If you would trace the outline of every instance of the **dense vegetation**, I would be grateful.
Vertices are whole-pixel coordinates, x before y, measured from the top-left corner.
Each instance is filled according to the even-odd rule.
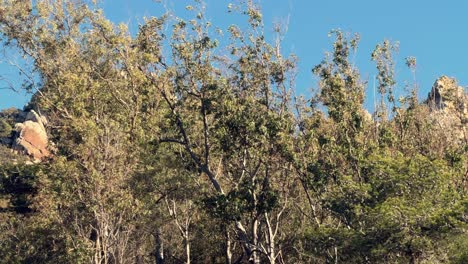
[[[18,50],[31,64],[31,75],[25,70],[23,87],[35,93],[29,107],[38,109],[49,118],[49,134],[56,147],[53,157],[39,164],[27,164],[2,154],[14,155],[2,146],[0,170],[0,263],[373,263],[468,263],[467,137],[452,132],[467,124],[461,113],[450,128],[440,124],[427,104],[417,102],[417,86],[410,85],[406,96],[395,98],[396,83],[392,58],[397,47],[387,40],[377,46],[372,56],[377,65],[380,103],[372,116],[363,107],[366,85],[350,58],[357,48],[359,37],[332,30],[335,40],[332,50],[312,71],[320,79],[319,90],[306,98],[293,96],[297,57],[281,54],[280,41],[268,43],[263,34],[262,14],[251,2],[230,9],[246,17],[246,27],[230,26],[224,35],[206,20],[198,1],[187,9],[194,12],[194,19],[188,21],[170,16],[146,19],[134,37],[124,25],[114,25],[91,3],[69,0],[2,0],[0,6],[0,30],[4,47]],[[0,123],[1,137],[9,136],[15,123],[4,114]],[[407,60],[410,71],[416,67],[414,57]]]

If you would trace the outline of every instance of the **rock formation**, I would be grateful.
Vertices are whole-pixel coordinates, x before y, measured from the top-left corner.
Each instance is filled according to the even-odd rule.
[[[51,155],[48,149],[48,142],[49,142],[45,126],[47,123],[46,119],[38,114],[33,110],[32,110],[26,114],[25,122],[15,124],[16,135],[16,139],[13,143],[13,149],[26,154],[32,158],[36,161],[39,161]]]
[[[432,111],[432,115],[437,121],[441,128],[453,133],[453,135],[461,139],[464,138],[467,132],[468,116],[468,95],[463,87],[459,86],[454,78],[452,78],[445,76],[443,76],[436,80],[429,94],[426,102]]]
[[[457,85],[457,81],[453,78],[443,76],[438,79],[435,82],[430,93],[429,94],[427,102],[433,110],[442,110],[448,113],[453,113],[458,112],[468,118],[468,113],[467,104],[468,96],[465,92],[463,87]]]

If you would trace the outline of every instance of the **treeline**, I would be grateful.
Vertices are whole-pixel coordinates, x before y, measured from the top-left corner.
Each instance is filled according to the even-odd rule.
[[[222,34],[206,19],[197,1],[186,9],[194,12],[194,19],[188,20],[167,16],[146,19],[134,37],[124,25],[114,25],[91,3],[76,0],[38,1],[5,0],[0,3],[0,29],[3,47],[16,50],[31,62],[31,72],[24,71],[24,87],[35,92],[29,107],[46,114],[54,155],[38,164],[2,161],[0,168],[0,262],[5,263],[468,263],[467,214],[467,172],[466,101],[444,109],[417,101],[417,84],[409,85],[405,96],[396,98],[393,58],[396,46],[387,40],[378,45],[371,58],[377,64],[379,103],[371,116],[363,107],[366,85],[350,58],[357,49],[359,38],[339,31],[332,31],[335,41],[331,51],[313,71],[320,81],[318,91],[305,98],[294,95],[297,57],[281,54],[280,42],[269,43],[263,35],[262,15],[254,5],[246,4],[232,10],[245,16],[246,27],[231,26]],[[4,120],[2,134],[8,135],[14,128],[12,121]],[[415,58],[408,58],[409,70],[415,70]]]

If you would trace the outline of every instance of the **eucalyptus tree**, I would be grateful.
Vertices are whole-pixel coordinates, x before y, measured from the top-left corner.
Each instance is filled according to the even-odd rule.
[[[140,66],[159,92],[165,106],[169,109],[168,120],[158,140],[160,144],[179,144],[190,159],[190,165],[195,167],[204,179],[201,183],[204,187],[205,197],[203,201],[209,214],[219,220],[225,233],[225,253],[227,262],[231,263],[233,255],[232,242],[239,241],[243,251],[241,255],[257,264],[262,258],[273,263],[281,256],[280,240],[282,215],[288,205],[291,178],[286,177],[291,170],[288,159],[288,143],[294,133],[293,116],[289,107],[289,88],[291,79],[287,76],[294,68],[294,58],[283,58],[278,47],[269,45],[265,40],[262,30],[261,13],[252,5],[247,5],[245,12],[251,29],[244,35],[237,26],[231,26],[228,30],[231,35],[232,44],[228,48],[229,56],[220,56],[215,52],[219,42],[209,32],[211,25],[204,19],[204,15],[198,6],[187,8],[198,12],[194,20],[187,21],[180,19],[174,24],[170,45],[172,55],[169,60],[162,60]],[[231,233],[235,233],[236,239],[232,238]]]
[[[134,248],[146,235],[138,233],[137,227],[140,220],[135,218],[142,206],[132,193],[128,184],[138,165],[138,141],[141,131],[138,127],[141,119],[141,101],[144,97],[139,95],[145,92],[144,79],[130,74],[132,67],[130,57],[136,57],[132,38],[123,24],[117,27],[103,17],[102,12],[93,8],[92,4],[80,1],[44,1],[31,2],[21,1],[2,1],[0,19],[2,36],[5,45],[15,47],[24,56],[32,60],[35,77],[31,79],[30,87],[36,89],[33,104],[47,114],[51,124],[50,129],[52,141],[57,143],[53,160],[48,165],[47,174],[42,179],[46,187],[41,192],[48,202],[40,205],[47,207],[41,209],[50,223],[57,226],[67,239],[65,252],[69,252],[69,261],[73,262],[80,259],[85,262],[106,263],[129,263],[140,257]]]
[[[388,41],[378,46],[372,56],[377,63],[379,74],[379,92],[393,105],[391,118],[387,119],[387,112],[384,102],[373,119],[367,117],[363,109],[364,85],[350,59],[350,51],[356,48],[357,38],[348,38],[345,33],[334,31],[336,38],[331,54],[313,70],[319,77],[319,92],[310,109],[300,107],[301,126],[298,149],[302,155],[297,163],[296,168],[303,184],[309,206],[303,208],[309,222],[309,228],[304,231],[305,239],[298,244],[305,251],[312,252],[307,261],[360,263],[391,262],[408,262],[412,263],[448,261],[449,257],[436,249],[449,252],[446,236],[466,237],[466,223],[463,219],[465,210],[463,192],[457,186],[463,176],[463,168],[467,162],[457,158],[457,165],[452,164],[444,157],[435,153],[449,153],[454,144],[447,141],[441,152],[418,150],[427,149],[442,149],[436,139],[437,129],[431,125],[431,118],[424,114],[426,106],[412,103],[414,99],[408,94],[410,104],[397,105],[394,95],[395,85],[392,56],[393,47]],[[316,107],[321,104],[326,107],[326,116]],[[418,132],[417,126],[425,126],[427,130]],[[446,229],[441,227],[446,224],[451,227]]]

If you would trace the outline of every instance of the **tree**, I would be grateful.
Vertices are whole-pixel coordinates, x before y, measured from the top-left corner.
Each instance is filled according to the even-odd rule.
[[[352,77],[345,74],[352,72],[347,51],[356,46],[354,40],[347,41],[342,32],[338,32],[331,59],[314,68],[314,72],[319,73],[321,88],[318,101],[327,107],[328,119],[312,108],[310,116],[303,115],[303,138],[300,142],[310,155],[297,166],[311,208],[309,229],[304,233],[307,240],[304,247],[329,262],[363,263],[405,261],[412,263],[423,261],[447,261],[447,256],[432,252],[444,243],[446,234],[466,236],[466,223],[463,219],[464,203],[463,192],[456,191],[459,181],[464,177],[458,166],[453,166],[441,155],[430,152],[413,151],[420,147],[432,149],[439,143],[426,139],[436,137],[430,119],[421,113],[426,106],[409,105],[407,109],[394,107],[395,119],[378,118],[379,124],[364,118],[361,106],[362,90],[357,85],[359,78],[356,72]],[[395,103],[392,93],[394,83],[390,51],[387,43],[377,48],[373,55],[381,75],[381,92],[389,95],[388,101]],[[448,153],[457,139],[452,138],[453,142],[444,141],[441,153]],[[420,130],[413,126],[427,126],[426,133],[416,135]],[[466,163],[458,159],[459,165],[466,168]],[[411,126],[406,132],[400,131],[405,126]],[[452,226],[445,230],[439,224]],[[425,138],[424,143],[418,143],[418,138]],[[393,136],[410,133],[397,139]],[[376,124],[380,131],[375,133]]]

